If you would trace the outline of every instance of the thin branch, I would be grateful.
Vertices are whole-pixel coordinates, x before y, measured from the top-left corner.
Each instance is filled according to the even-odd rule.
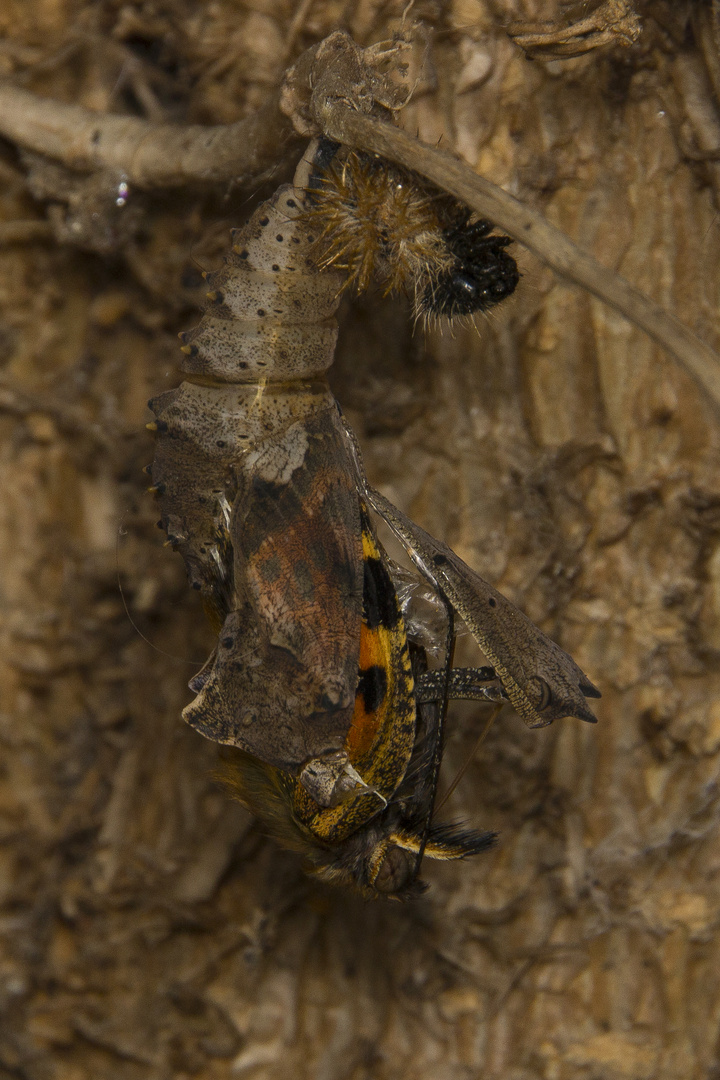
[[[316,103],[316,117],[328,137],[352,147],[375,153],[422,175],[466,204],[524,245],[560,275],[585,288],[643,330],[690,372],[716,404],[720,405],[720,356],[683,324],[613,271],[603,266],[537,213],[491,182],[475,174],[467,165],[445,152],[422,143],[387,122],[359,113],[336,99],[326,99]]]
[[[242,185],[257,179],[286,157],[288,140],[300,145],[302,141],[279,108],[279,92],[272,93],[265,104],[252,116],[233,124],[212,126],[159,124],[132,117],[98,113],[77,105],[65,104],[42,98],[8,83],[0,83],[0,135],[23,147],[59,161],[71,168],[86,170],[115,170],[140,188],[172,187],[194,182],[213,182],[233,180]]]
[[[360,50],[347,35],[337,32],[302,54],[286,77],[285,83],[255,115],[235,124],[211,127],[153,124],[134,118],[97,114],[80,107],[49,102],[13,86],[0,83],[0,134],[75,168],[116,170],[140,187],[178,186],[193,181],[216,182],[233,178],[240,183],[250,183],[288,153],[287,141],[321,130],[336,141],[377,154],[420,173],[499,226],[564,277],[588,290],[642,329],[691,373],[716,404],[720,404],[720,357],[685,326],[611,270],[604,267],[541,216],[449,154],[420,142],[385,121],[356,110],[372,104],[376,111],[400,108],[404,90],[394,87],[382,67],[394,53],[397,68],[400,48]]]
[[[288,60],[291,55],[295,44],[304,27],[306,21],[313,4],[315,0],[301,0],[293,16],[289,27],[285,44],[285,53]]]
[[[529,58],[562,59],[577,57],[597,48],[616,43],[629,47],[639,38],[642,28],[641,20],[634,10],[632,0],[606,0],[595,11],[574,23],[560,26],[555,23],[510,23],[506,32],[525,52]]]

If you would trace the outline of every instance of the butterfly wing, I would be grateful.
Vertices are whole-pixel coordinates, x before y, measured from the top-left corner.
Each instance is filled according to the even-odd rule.
[[[258,444],[239,461],[236,473],[236,491],[228,528],[232,555],[232,595],[214,656],[193,685],[200,693],[182,714],[189,724],[214,741],[234,745],[267,763],[294,772],[307,760],[341,749],[352,719],[358,671],[363,575],[359,499],[335,409],[329,407]]]
[[[400,540],[421,572],[444,594],[463,619],[495,670],[513,706],[530,727],[541,727],[565,716],[575,716],[590,723],[597,721],[585,702],[586,697],[600,697],[600,693],[569,655],[553,642],[513,604],[467,565],[447,546],[418,526],[379,493],[366,487],[367,499]]]

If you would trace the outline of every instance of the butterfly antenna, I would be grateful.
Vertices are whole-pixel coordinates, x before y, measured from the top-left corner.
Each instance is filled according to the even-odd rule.
[[[124,522],[130,511],[126,511],[119,524],[116,537],[116,578],[118,590],[121,598],[125,613],[131,625],[140,638],[144,641],[154,650],[160,654],[177,662],[190,665],[196,667],[205,661],[191,660],[177,656],[166,651],[155,644],[144,634],[135,621],[130,611],[122,583],[121,578],[119,553],[120,555],[120,537],[127,535],[127,530],[124,526]]]
[[[441,594],[447,615],[447,624],[444,689],[429,766],[430,773],[429,800],[421,840],[416,859],[414,877],[418,877],[431,826],[442,758],[444,737],[444,728],[449,700],[450,681],[456,641],[454,610],[449,601]]]
[[[502,707],[502,702],[493,707],[483,729],[480,734],[471,752],[467,757],[464,763],[458,771],[448,789],[436,807],[436,810],[440,810],[447,802],[454,792],[483,743],[494,721],[498,715]]]

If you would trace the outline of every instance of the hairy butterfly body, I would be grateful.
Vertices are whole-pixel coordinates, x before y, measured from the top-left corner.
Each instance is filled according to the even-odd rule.
[[[515,259],[506,251],[512,242],[509,237],[492,233],[494,225],[485,219],[473,220],[469,209],[414,174],[371,155],[353,151],[335,156],[314,184],[311,214],[313,225],[319,229],[318,260],[321,266],[342,269],[347,275],[347,282],[363,292],[374,280],[382,285],[386,293],[400,291],[413,297],[415,316],[427,319],[445,317],[451,319],[485,311],[513,294],[520,277]]]

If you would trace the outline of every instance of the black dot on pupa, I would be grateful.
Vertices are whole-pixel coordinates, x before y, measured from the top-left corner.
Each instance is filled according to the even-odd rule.
[[[488,602],[489,606],[494,608],[497,606],[497,602],[494,597],[489,597]]]
[[[264,309],[257,309],[257,315],[260,317],[264,317],[266,313]]]
[[[442,554],[438,554],[433,557],[433,561],[436,566],[441,566],[447,564],[447,557]]]
[[[259,224],[263,227],[267,226],[269,222],[269,217],[265,217],[261,219],[260,220]]]
[[[224,648],[229,649],[234,645],[234,638],[231,636],[227,636],[229,637],[222,638],[220,643]]]
[[[282,234],[277,234],[276,236],[276,240],[279,242],[283,242],[284,238]]]

